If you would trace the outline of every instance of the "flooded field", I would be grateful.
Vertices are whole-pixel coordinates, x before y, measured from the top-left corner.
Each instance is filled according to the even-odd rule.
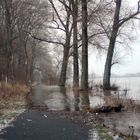
[[[126,96],[127,98],[131,98],[131,99],[140,101],[140,77],[122,77],[118,78],[112,78],[111,80],[111,84],[114,84],[119,87],[120,92],[118,93],[122,94],[125,94],[127,90],[127,92]],[[102,84],[102,78],[96,78],[93,82],[92,80],[92,84],[97,85],[95,84],[100,85]]]

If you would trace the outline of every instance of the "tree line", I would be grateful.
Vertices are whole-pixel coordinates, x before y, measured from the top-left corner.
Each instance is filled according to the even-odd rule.
[[[44,30],[44,23],[48,21],[48,16],[47,12],[48,6],[47,2],[38,0],[1,0],[0,3],[0,81],[1,81],[5,80],[10,82],[19,81],[27,83],[32,80],[33,80],[33,71],[36,65],[36,61],[40,60],[40,56],[43,56],[45,60],[47,60],[44,65],[52,65],[51,59],[46,47],[45,50],[39,40],[36,40],[32,38],[28,32],[32,33],[37,34],[43,30]],[[49,71],[52,71],[50,66]],[[52,76],[55,74],[48,74]],[[44,80],[45,82],[45,77]]]
[[[89,46],[100,50],[104,50],[107,54],[104,72],[103,83],[103,89],[110,89],[111,68],[118,60],[114,61],[114,53],[119,43],[124,45],[127,41],[124,42],[123,39],[131,37],[129,35],[124,33],[127,29],[127,33],[132,32],[132,28],[131,28],[133,19],[138,19],[139,10],[131,11],[130,5],[125,5],[123,0],[101,0],[99,1],[87,0],[29,0],[1,0],[0,7],[0,80],[7,78],[9,80],[22,80],[28,83],[33,77],[33,72],[38,61],[43,72],[44,81],[51,84],[58,84],[65,87],[68,73],[69,60],[72,59],[73,65],[73,88],[79,88],[82,90],[88,90],[88,78],[88,58]],[[62,57],[60,61],[57,60],[55,64],[52,63],[55,56],[51,56],[52,48],[56,50],[61,50],[61,55]],[[61,68],[57,71],[56,69],[56,65]],[[54,52],[57,56],[59,51],[58,51]]]

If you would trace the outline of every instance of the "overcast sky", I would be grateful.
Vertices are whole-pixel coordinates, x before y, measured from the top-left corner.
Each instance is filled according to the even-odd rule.
[[[122,75],[128,73],[135,73],[140,72],[140,36],[139,38],[132,42],[131,45],[133,51],[132,51],[131,55],[128,55],[128,56],[124,58],[123,63],[122,65],[117,65],[112,68],[112,73],[118,74]],[[90,52],[89,61],[89,69],[90,73],[93,72],[98,73],[96,74],[102,75],[104,70],[105,58],[105,56],[101,57],[102,58],[97,57],[97,53],[93,52],[91,54]],[[138,0],[127,0],[129,4],[135,8],[136,10],[137,8],[137,4]],[[93,55],[94,54],[96,55]]]

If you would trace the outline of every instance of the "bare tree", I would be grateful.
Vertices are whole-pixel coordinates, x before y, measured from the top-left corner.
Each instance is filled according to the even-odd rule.
[[[1,57],[4,61],[5,63],[3,67],[3,63],[0,63],[0,67],[4,68],[1,70],[0,75],[2,81],[2,77],[7,77],[10,81],[13,80],[17,80],[28,81],[32,72],[34,57],[33,54],[34,46],[37,46],[40,42],[41,41],[36,41],[32,38],[29,36],[31,35],[24,31],[35,33],[33,34],[38,33],[43,30],[44,24],[46,23],[47,19],[46,13],[47,9],[47,5],[45,1],[35,0],[23,1],[25,0],[2,0],[0,4],[0,16],[3,18],[0,18],[0,26],[1,30],[0,33],[3,37],[1,43],[2,41],[1,52]]]
[[[73,25],[73,87],[75,88],[79,88],[79,70],[78,55],[78,30],[77,26],[78,22],[78,5],[79,1],[77,0],[72,0],[72,8],[74,9],[72,9]]]
[[[59,13],[57,8],[56,8],[54,3],[53,0],[49,0],[54,11],[56,16],[57,16],[58,22],[57,21],[53,19],[57,24],[58,25],[57,29],[62,30],[65,34],[65,42],[60,44],[63,46],[63,57],[62,66],[60,74],[59,85],[61,86],[65,86],[66,80],[66,75],[68,62],[69,56],[69,51],[71,47],[71,39],[72,29],[72,25],[70,24],[71,16],[71,8],[70,10],[71,5],[71,1],[59,1],[63,6],[64,7],[66,16],[65,19],[62,18]]]
[[[116,42],[117,37],[120,27],[122,27],[122,25],[128,21],[133,18],[140,13],[138,12],[140,11],[135,12],[134,14],[130,15],[127,17],[125,17],[121,19],[120,16],[121,12],[121,8],[122,0],[116,0],[115,3],[116,5],[115,10],[114,19],[111,31],[111,34],[109,38],[109,45],[107,55],[105,66],[104,72],[103,83],[103,88],[106,89],[110,89],[110,82],[111,72],[112,60],[114,52],[114,50]]]
[[[3,7],[5,10],[5,20],[6,34],[6,43],[7,57],[7,61],[6,66],[7,64],[7,70],[6,75],[7,73],[6,77],[9,77],[9,71],[11,66],[13,67],[11,64],[10,66],[11,62],[14,62],[10,59],[14,58],[12,56],[12,30],[11,15],[11,11],[10,13],[12,6],[11,8],[12,4],[12,0],[9,1],[5,0],[3,2]]]
[[[88,17],[87,8],[87,0],[83,0],[81,1],[82,7],[82,66],[81,81],[81,90],[88,90],[88,42],[87,27],[87,15]]]

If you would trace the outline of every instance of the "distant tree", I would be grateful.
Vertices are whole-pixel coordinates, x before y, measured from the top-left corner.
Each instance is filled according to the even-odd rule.
[[[31,78],[34,61],[34,47],[38,45],[39,45],[40,41],[37,41],[32,38],[28,32],[37,33],[37,34],[41,31],[43,31],[44,24],[47,20],[46,12],[47,10],[47,5],[45,1],[35,0],[30,0],[26,1],[22,0],[1,0],[0,5],[0,33],[1,37],[0,50],[0,67],[2,68],[0,71],[0,80],[5,80],[5,76],[10,81],[18,80],[26,82],[28,82]]]
[[[71,4],[71,1],[58,1],[64,8],[65,15],[66,15],[64,19],[62,15],[61,17],[61,11],[59,14],[58,10],[59,12],[59,7],[56,7],[53,0],[49,0],[50,3],[53,9],[55,16],[53,18],[53,22],[55,22],[57,27],[53,27],[53,29],[60,30],[65,34],[65,39],[64,39],[65,41],[63,42],[59,41],[59,40],[55,42],[52,41],[52,43],[59,44],[63,46],[63,57],[62,66],[60,74],[59,85],[61,86],[65,86],[66,80],[66,76],[68,63],[69,55],[69,51],[71,47],[71,39],[72,29],[72,25],[70,24],[71,18],[71,12],[70,8]],[[54,18],[56,17],[57,19]]]

